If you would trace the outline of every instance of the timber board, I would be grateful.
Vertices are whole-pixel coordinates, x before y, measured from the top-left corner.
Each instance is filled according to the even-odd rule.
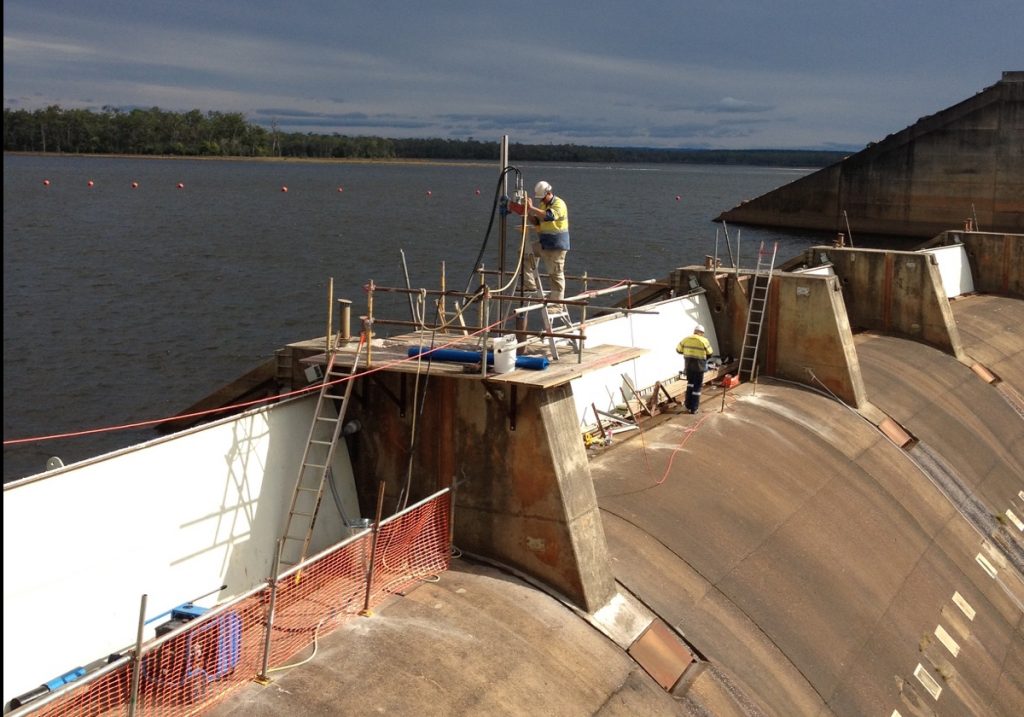
[[[569,346],[559,346],[559,361],[551,361],[546,369],[536,370],[520,368],[501,375],[490,369],[486,377],[488,381],[540,388],[549,388],[563,384],[587,373],[630,360],[647,353],[646,349],[606,344],[583,349],[582,362]],[[372,369],[402,373],[414,373],[427,371],[428,358],[408,357],[408,348],[425,344],[414,334],[385,339],[376,339],[371,354]],[[432,374],[481,380],[479,364],[437,361],[431,361],[428,368]],[[325,340],[320,338],[291,344],[289,346],[306,352],[315,350],[319,352],[302,360],[305,364],[326,365]],[[436,346],[471,351],[478,350],[478,344],[462,337],[446,336],[435,340]],[[338,351],[335,366],[344,371],[350,371],[359,341],[353,341]],[[526,346],[527,353],[521,355],[550,357],[546,343]],[[364,347],[359,363],[362,369],[366,370],[366,351]]]

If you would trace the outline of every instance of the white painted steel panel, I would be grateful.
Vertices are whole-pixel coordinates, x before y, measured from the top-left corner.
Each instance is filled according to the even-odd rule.
[[[283,524],[317,399],[315,395],[256,410],[4,486],[4,656],[3,677],[4,702],[78,666],[85,665],[134,643],[141,595],[148,594],[148,618],[226,584],[229,588],[198,603],[207,607],[247,591],[269,577],[276,540]],[[319,550],[347,535],[331,495],[325,495],[311,551]],[[360,517],[346,446],[339,442],[333,467],[345,510],[352,519]],[[148,625],[147,638],[165,618]]]
[[[652,386],[655,382],[675,379],[683,368],[683,358],[674,351],[679,341],[691,334],[696,324],[703,324],[706,330],[705,334],[717,355],[718,344],[712,317],[703,292],[641,307],[652,314],[628,314],[605,317],[585,325],[586,345],[592,347],[606,344],[647,349],[647,353],[635,359],[589,373],[571,381],[580,427],[597,424],[591,408],[592,402],[600,410],[608,410],[623,401],[620,391],[624,386],[622,373],[629,376],[637,390]],[[562,362],[574,360],[574,354],[568,351],[560,354]]]
[[[973,278],[964,245],[957,245],[938,247],[921,251],[935,257],[941,275],[943,288],[948,299],[974,292]]]

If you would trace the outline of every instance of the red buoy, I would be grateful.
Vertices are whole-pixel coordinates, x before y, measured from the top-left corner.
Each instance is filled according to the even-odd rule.
[[[88,180],[87,185],[90,189],[91,188],[94,186],[94,181],[92,180]]]
[[[184,183],[180,182],[176,185],[178,189],[184,189]]]
[[[344,187],[339,186],[337,191],[340,193],[344,191],[343,188]]]
[[[680,201],[681,197],[680,195],[676,195],[675,199],[676,201]]]
[[[134,189],[138,188],[139,185],[138,182],[134,181],[131,184],[131,188]]]
[[[476,189],[475,192],[476,195],[480,195],[480,190],[478,189]]]
[[[286,193],[288,192],[288,187],[286,186],[282,186],[281,188],[281,192]]]
[[[432,196],[432,191],[428,190],[427,189],[426,196]]]
[[[49,186],[50,184],[50,180],[48,179],[44,179],[43,181],[43,185],[45,186]]]

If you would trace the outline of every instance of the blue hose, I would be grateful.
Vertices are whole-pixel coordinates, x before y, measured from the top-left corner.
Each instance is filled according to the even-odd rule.
[[[438,349],[432,350],[428,347],[409,347],[407,356],[414,357],[421,354],[428,355],[431,360],[439,361],[469,363],[480,363],[480,352],[455,349]],[[515,364],[516,368],[535,370],[543,370],[549,367],[549,360],[543,356],[517,356]],[[493,365],[494,361],[493,352],[487,351],[487,365]]]

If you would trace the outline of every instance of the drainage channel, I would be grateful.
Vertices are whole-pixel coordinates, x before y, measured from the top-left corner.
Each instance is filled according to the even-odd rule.
[[[918,442],[907,451],[913,460],[978,532],[992,541],[1015,571],[1019,579],[1024,580],[1024,550],[1001,522],[996,519],[990,510],[967,489],[955,472],[940,455],[923,442]]]

